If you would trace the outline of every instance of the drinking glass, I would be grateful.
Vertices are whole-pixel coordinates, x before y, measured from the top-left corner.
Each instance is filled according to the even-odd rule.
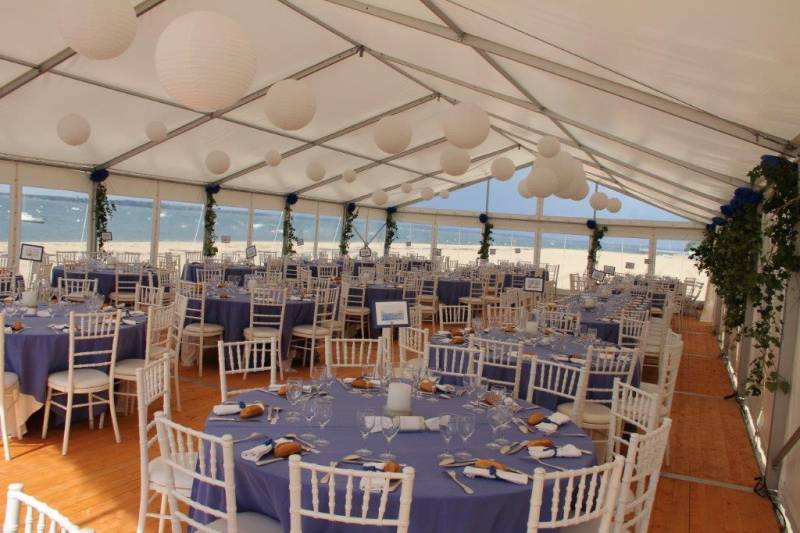
[[[465,374],[462,380],[462,382],[467,398],[468,402],[462,405],[465,409],[472,411],[477,408],[472,404],[478,383],[478,378],[476,374]]]
[[[440,461],[453,458],[453,456],[450,452],[450,442],[457,430],[457,417],[454,415],[442,415],[439,419],[439,431],[445,442],[445,448],[443,452],[437,455],[437,459]]]
[[[468,460],[472,458],[472,455],[466,450],[466,444],[470,437],[474,434],[476,427],[476,418],[474,414],[467,414],[459,417],[457,423],[458,434],[462,441],[463,451],[456,453],[455,458],[459,460]]]
[[[312,383],[312,391],[321,388],[324,377],[326,373],[326,366],[320,365],[316,365],[310,372],[310,379]]]
[[[307,397],[303,402],[301,408],[301,412],[303,417],[308,425],[312,425],[311,424],[313,420],[316,415],[316,404],[311,397]],[[309,432],[301,434],[301,438],[308,441],[313,441],[316,437],[313,433]]]
[[[499,407],[492,407],[485,412],[494,438],[491,442],[487,443],[485,447],[492,449],[498,449],[502,446],[497,442],[498,438],[498,430],[503,426],[504,416]]]
[[[326,425],[329,423],[332,418],[333,412],[333,402],[328,397],[316,397],[314,401],[316,405],[315,407],[316,415],[321,430],[324,430]],[[321,447],[329,446],[330,442],[323,437],[319,437],[315,441],[316,446]]]
[[[510,444],[510,441],[503,436],[504,430],[508,428],[513,416],[513,412],[510,405],[503,404],[496,407],[497,411],[498,420],[500,424],[498,428],[500,436],[495,438],[494,442],[500,447]]]
[[[286,397],[292,408],[286,415],[286,420],[290,422],[297,422],[300,418],[299,413],[294,408],[297,403],[300,399],[302,395],[302,381],[297,378],[291,378],[287,380]]]
[[[587,331],[587,337],[590,343],[594,343],[597,338],[597,333],[598,333],[596,328],[588,328]]]
[[[392,440],[397,434],[400,428],[400,417],[396,416],[384,416],[381,418],[382,432],[387,442],[386,451],[379,456],[382,459],[386,461],[392,461],[396,459],[395,455],[391,453],[389,448]]]
[[[330,393],[333,386],[337,378],[337,372],[335,367],[325,367],[325,371],[323,379],[323,386],[326,392]]]
[[[364,447],[356,451],[355,453],[362,456],[371,456],[372,451],[366,448],[367,438],[374,428],[377,420],[376,414],[373,409],[361,409],[356,412],[358,428],[364,442]]]

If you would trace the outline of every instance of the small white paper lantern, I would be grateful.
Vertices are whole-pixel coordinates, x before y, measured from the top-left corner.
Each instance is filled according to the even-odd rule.
[[[610,198],[608,201],[607,207],[608,211],[612,213],[616,213],[619,212],[622,206],[621,200],[617,198]]]
[[[501,157],[494,159],[491,165],[491,172],[495,179],[501,181],[505,181],[512,177],[516,169],[513,161],[507,157]]]
[[[235,20],[216,12],[208,11],[195,11],[181,16],[170,23],[160,36],[155,53],[155,62],[157,75],[166,92],[180,103],[195,110],[208,112],[228,107],[240,99],[250,87],[256,70],[256,52],[249,36]]]
[[[385,204],[388,200],[388,194],[383,190],[376,190],[372,195],[372,200],[375,205],[381,206]]]
[[[559,152],[561,147],[561,143],[556,137],[552,136],[543,136],[540,140],[537,146],[541,156],[549,158],[554,158]]]
[[[377,146],[383,151],[390,154],[396,154],[402,152],[409,146],[412,136],[412,129],[408,122],[402,118],[396,115],[392,115],[381,118],[377,124],[374,135],[374,140]]]
[[[588,182],[584,176],[580,179],[575,181],[570,189],[572,193],[570,197],[576,201],[580,201],[584,199],[587,195],[589,191],[589,186]]]
[[[485,110],[470,102],[461,102],[452,107],[447,111],[443,125],[444,133],[450,143],[459,148],[470,149],[474,148],[481,144],[489,135],[490,125],[489,117]]]
[[[552,168],[545,166],[535,165],[531,172],[526,179],[528,190],[534,195],[540,198],[544,198],[556,192],[559,184],[557,174]]]
[[[428,187],[425,187],[420,190],[420,195],[423,200],[432,200],[434,196],[434,192],[432,188]]]
[[[563,151],[559,151],[556,156],[548,160],[548,165],[556,172],[558,179],[558,187],[555,193],[563,193],[569,190],[576,172],[574,164],[575,159],[569,152]],[[569,196],[558,196],[562,198],[566,198]]]
[[[533,197],[533,192],[529,190],[527,179],[522,179],[518,184],[518,191],[520,195],[524,198],[528,199]]]
[[[304,80],[297,80],[289,78],[275,83],[268,91],[265,97],[265,111],[269,120],[276,126],[284,130],[297,130],[306,126],[313,119],[316,109],[316,100],[311,86]]]
[[[445,189],[446,190],[443,190],[439,191],[438,195],[443,199],[445,199],[449,198],[449,191]]]
[[[211,152],[206,156],[205,163],[208,170],[217,175],[227,172],[230,167],[230,158],[226,152],[220,150],[216,150]]]
[[[278,150],[272,149],[266,153],[265,162],[270,166],[274,167],[279,165],[282,160],[282,155]]]
[[[602,210],[606,208],[608,204],[608,198],[603,192],[597,191],[590,196],[589,202],[591,207],[595,210]]]
[[[346,169],[342,174],[342,180],[347,183],[351,183],[355,181],[357,176],[355,170],[351,169]]]
[[[442,152],[440,158],[441,168],[448,174],[454,176],[462,175],[468,170],[470,163],[470,155],[468,151],[452,146],[446,146]]]
[[[406,182],[406,183],[401,184],[400,188],[402,193],[408,194],[412,192],[413,191],[413,187],[411,183]]]
[[[111,59],[120,55],[130,46],[136,36],[137,20],[134,8],[128,0],[61,0],[59,4],[60,20],[59,30],[67,45],[81,55],[90,59],[99,60]]]
[[[325,167],[320,163],[316,161],[311,161],[313,162],[309,163],[306,169],[306,175],[311,181],[318,182],[322,180],[325,177],[326,171]]]
[[[60,139],[65,143],[71,146],[76,146],[84,144],[89,138],[91,133],[91,127],[89,123],[83,116],[74,113],[66,115],[60,119],[57,125],[57,133]]]
[[[160,142],[164,141],[167,137],[168,131],[164,123],[160,121],[151,121],[146,125],[145,132],[148,139],[153,142]]]

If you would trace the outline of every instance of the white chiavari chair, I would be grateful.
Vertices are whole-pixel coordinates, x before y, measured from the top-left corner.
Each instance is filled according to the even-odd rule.
[[[511,393],[512,398],[518,398],[520,389],[523,364],[525,358],[523,354],[523,342],[509,342],[487,338],[477,338],[477,347],[483,352],[483,356],[479,361],[478,375],[484,378],[489,384],[502,386]],[[505,373],[511,373],[512,379],[504,379]]]
[[[136,287],[143,284],[144,280],[143,269],[140,264],[132,263],[124,263],[116,265],[115,272],[115,289],[109,294],[109,298],[113,304],[117,305],[122,304],[128,305],[134,303],[136,294]]]
[[[151,306],[162,306],[164,303],[164,287],[160,286],[159,287],[144,285],[136,285],[134,301],[134,310],[146,312]]]
[[[432,344],[428,343],[426,347],[425,352],[429,358],[427,362],[426,367],[435,374],[444,377],[454,378],[458,380],[468,375],[477,375],[480,365],[480,361],[484,356],[483,351],[477,348],[464,347],[458,346]]]
[[[416,327],[401,327],[398,331],[398,341],[400,362],[404,363],[412,359],[416,360],[424,367],[426,359],[425,349],[428,342],[428,333],[427,329]]]
[[[228,342],[218,341],[218,350],[221,398],[223,402],[227,401],[230,397],[250,391],[257,387],[228,391],[228,376],[238,375],[245,379],[250,374],[261,372],[269,372],[269,382],[267,386],[273,385],[277,382],[276,378],[279,353],[277,340],[273,337],[254,340]]]
[[[250,326],[243,330],[243,335],[246,340],[274,339],[277,347],[278,354],[282,354],[282,336],[287,297],[287,288],[259,288],[252,289],[250,297]],[[283,368],[277,360],[281,379],[283,379]]]
[[[411,305],[409,312],[409,323],[410,327],[421,328],[422,326],[422,311],[415,305]]]
[[[467,328],[471,323],[472,319],[471,306],[467,305],[438,305],[439,323],[439,327],[446,329],[449,327],[456,327]]]
[[[58,290],[59,298],[74,302],[82,302],[87,300],[88,298],[93,297],[97,294],[97,279],[82,279],[58,278]]]
[[[5,515],[3,523],[3,533],[17,533],[21,531],[25,533],[42,533],[46,531],[50,533],[94,533],[93,529],[83,528],[76,525],[56,510],[23,491],[23,483],[11,483],[8,488]]]
[[[494,306],[487,306],[483,324],[484,328],[500,328],[506,326],[511,326],[518,327],[524,324],[526,314],[524,308],[520,307]]]
[[[9,444],[8,418],[16,421],[16,415],[7,418],[7,406],[6,401],[9,401],[8,406],[14,406],[19,399],[19,379],[16,373],[5,371],[5,321],[6,317],[5,313],[0,313],[0,371],[3,372],[0,384],[0,429],[2,441],[4,458],[8,462],[11,458]],[[16,433],[18,428],[14,428]]]
[[[661,402],[661,407],[659,411],[659,415],[662,419],[671,416],[671,410],[681,362],[684,344],[680,334],[670,331],[667,336],[663,353],[663,361],[659,368],[658,382],[654,384],[652,383],[642,382],[640,386],[644,390],[650,393],[659,395]],[[669,444],[667,446],[665,461],[668,466],[670,463]]]
[[[611,529],[611,522],[619,493],[624,459],[619,455],[611,462],[587,468],[562,471],[546,472],[544,468],[535,468],[533,476],[533,484],[527,528],[527,533],[535,533],[543,529],[556,530],[573,533],[609,533]],[[551,488],[551,501],[545,506],[543,497],[546,486]]]
[[[204,350],[214,346],[212,339],[223,336],[224,330],[222,325],[206,322],[205,315],[206,284],[196,283],[185,281],[178,281],[178,293],[187,298],[186,314],[185,318],[189,323],[183,328],[181,356],[185,363],[192,363],[192,354],[183,348],[197,348],[198,375],[202,377],[203,367]]]
[[[607,440],[605,444],[605,457],[607,461],[612,459],[616,455],[624,455],[632,435],[639,433],[645,434],[656,429],[660,421],[659,412],[662,399],[656,394],[652,394],[634,386],[615,379],[612,394]]]
[[[431,322],[435,324],[439,302],[437,291],[439,281],[437,276],[426,278],[421,278],[420,285],[417,294],[416,307],[418,307],[423,320],[429,315]]]
[[[309,358],[309,367],[313,370],[318,342],[324,340],[324,338],[332,335],[334,323],[337,317],[336,312],[339,294],[339,288],[318,289],[315,293],[314,315],[312,323],[293,327],[292,332],[292,341],[291,346]]]
[[[51,408],[56,407],[65,411],[65,418],[62,454],[66,455],[68,450],[72,411],[76,408],[88,407],[90,428],[94,428],[94,406],[107,405],[107,410],[111,418],[116,442],[120,443],[120,435],[117,421],[114,390],[114,375],[121,317],[121,310],[109,313],[80,313],[71,312],[69,316],[69,345],[68,370],[51,373],[48,377],[47,393],[42,432],[42,440],[47,437]],[[87,395],[86,403],[75,403],[75,394]],[[99,428],[103,427],[105,412],[100,415]],[[66,403],[60,403],[60,398],[66,398]]]
[[[591,354],[588,354],[587,358],[583,365],[578,366],[549,359],[541,358],[535,355],[531,357],[530,371],[526,399],[529,403],[535,403],[537,393],[541,393],[556,396],[569,402],[570,408],[567,413],[575,422],[582,419],[588,385],[589,371],[589,365],[591,361]]]
[[[539,309],[538,318],[539,328],[550,328],[554,333],[578,335],[580,326],[580,313],[564,312],[557,310],[553,311],[548,308]]]
[[[327,289],[331,287],[331,278],[322,278],[308,277],[305,286],[306,291],[312,293],[319,289]]]
[[[459,304],[466,305],[472,309],[472,314],[476,316],[482,311],[484,305],[485,287],[485,282],[477,280],[471,280],[469,290],[469,295],[461,297],[458,300]]]
[[[0,270],[0,298],[15,297],[17,292],[16,285],[16,274],[8,270]]]
[[[370,309],[366,305],[366,295],[367,291],[365,286],[357,285],[342,285],[342,299],[343,315],[345,330],[349,327],[353,327],[353,329],[359,331],[362,338],[369,337],[369,323]]]
[[[319,264],[317,267],[317,277],[322,278],[331,278],[336,277],[337,269],[336,265],[332,264]]]
[[[204,268],[198,268],[196,271],[196,282],[216,286],[220,284],[224,281],[224,268],[220,267],[211,267],[207,266]]]
[[[645,341],[646,341],[649,327],[649,322],[645,320],[639,320],[626,315],[621,317],[617,344],[622,347],[629,348],[643,348]]]
[[[582,274],[578,273],[569,273],[570,287],[570,294],[576,295],[581,293],[586,290],[586,279]]]
[[[177,270],[159,268],[156,271],[156,280],[158,287],[163,288],[164,294],[164,299],[167,304],[174,300],[176,292],[175,288],[179,277]]]
[[[392,528],[399,533],[407,533],[409,527],[415,472],[413,467],[404,467],[402,472],[394,473],[378,471],[364,471],[334,467],[335,463],[328,466],[302,462],[299,454],[289,457],[290,533],[301,533],[303,517],[356,526],[373,526],[385,528]],[[387,517],[387,505],[390,493],[399,482],[400,488],[399,508],[396,517]],[[304,506],[303,497],[303,471],[308,472],[307,479],[311,485],[310,500]],[[323,512],[320,505],[320,494],[327,492],[327,506]],[[337,501],[339,494],[335,487],[344,487],[344,501]],[[360,510],[353,502],[354,495],[361,498]]]
[[[173,533],[183,531],[182,523],[202,533],[227,532],[249,533],[281,531],[280,524],[266,516],[251,512],[237,513],[233,442],[231,435],[218,437],[188,428],[170,420],[160,412],[155,415],[161,458],[167,470],[165,489],[168,500]],[[193,497],[191,492],[187,494],[177,488],[176,481],[182,475],[190,476],[193,486],[215,488],[224,492],[224,504],[219,508],[207,506]],[[214,520],[207,524],[203,524],[191,517],[192,511],[203,512]]]
[[[376,339],[346,338],[332,338],[328,335],[324,342],[327,368],[358,368],[369,366],[375,368],[382,363],[386,355],[387,348],[386,343],[387,339],[383,337]]]

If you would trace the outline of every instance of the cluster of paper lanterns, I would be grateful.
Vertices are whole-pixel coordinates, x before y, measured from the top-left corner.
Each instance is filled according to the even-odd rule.
[[[588,194],[589,188],[582,163],[565,150],[561,150],[561,143],[557,138],[550,136],[544,136],[538,143],[540,157],[536,160],[529,174],[518,186],[518,192],[525,198],[537,197],[542,198],[552,195],[565,199],[582,200]]]
[[[602,210],[607,209],[610,213],[615,213],[620,210],[622,205],[620,200],[617,198],[609,198],[604,192],[597,191],[590,196],[589,204],[595,210]]]

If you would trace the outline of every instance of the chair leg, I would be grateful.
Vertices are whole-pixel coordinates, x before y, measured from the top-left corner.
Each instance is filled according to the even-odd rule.
[[[52,398],[52,388],[48,387],[45,405],[44,417],[42,429],[42,439],[46,439],[48,430],[50,414]]]
[[[173,365],[174,379],[174,389],[175,394],[176,406],[177,411],[181,411],[181,401],[179,379],[179,367],[180,369],[179,357],[175,356]]]
[[[166,515],[167,507],[167,498],[166,494],[162,494],[159,515],[160,513],[159,522],[159,526],[158,533],[164,533],[165,520],[164,517]]]
[[[312,335],[311,342],[311,346],[309,358],[310,358],[310,366],[309,364],[310,371],[309,369],[310,374],[313,374],[315,355],[316,355],[315,351],[316,345],[316,337]]]
[[[90,430],[94,430],[94,420],[93,399],[93,395],[89,393],[88,398],[89,426]]]
[[[145,529],[145,523],[146,519],[149,496],[149,487],[144,484],[145,483],[140,483],[140,499],[137,523],[137,533],[144,533]]]
[[[68,394],[67,399],[65,424],[64,429],[64,433],[62,445],[62,455],[66,456],[67,455],[71,425],[73,398],[74,394],[71,390]]]
[[[2,433],[2,438],[3,452],[5,461],[10,461],[11,458],[10,453],[7,424],[5,411],[5,407],[4,403],[0,400],[0,433]]]
[[[281,382],[285,381],[284,380],[283,358],[282,357],[282,343],[279,335],[277,343],[277,355],[278,359],[276,363],[277,363],[279,372],[279,377]]]
[[[109,410],[113,428],[115,436],[115,440],[118,445],[121,441],[121,438],[117,419],[116,412],[116,408],[115,401],[113,393],[113,388],[109,392]]]
[[[199,338],[198,361],[198,374],[201,378],[203,374],[203,368],[204,346],[204,338],[201,334]]]

